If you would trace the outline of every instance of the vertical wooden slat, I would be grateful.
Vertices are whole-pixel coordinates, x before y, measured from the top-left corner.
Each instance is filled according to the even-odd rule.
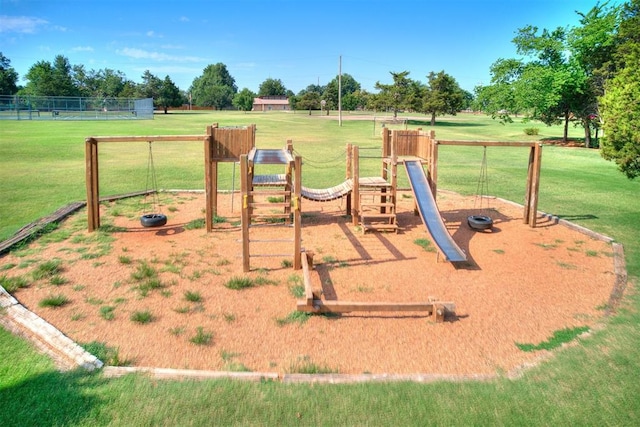
[[[248,161],[246,153],[240,156],[241,193],[242,203],[241,213],[242,241],[242,249],[243,271],[248,273],[250,270],[249,234],[250,217],[249,212],[249,181]]]
[[[352,191],[353,195],[353,199],[351,205],[352,224],[356,227],[359,223],[359,209],[360,197],[359,178],[360,174],[359,169],[359,147],[354,145],[353,150],[353,189]]]
[[[438,143],[434,138],[432,141],[432,156],[430,165],[431,165],[429,172],[429,182],[434,198],[438,197],[437,196],[437,181],[438,159]]]
[[[348,143],[346,147],[346,172],[345,176],[346,180],[353,178],[353,148],[352,144]],[[351,215],[352,195],[350,192],[346,197],[346,211],[347,215]]]
[[[214,171],[212,169],[214,144],[213,131],[212,126],[207,126],[207,135],[204,140],[204,151],[205,173],[205,208],[206,216],[205,220],[207,232],[211,232],[213,228],[213,216],[217,206],[217,186],[213,176]],[[216,177],[217,175],[217,171],[215,171]]]
[[[295,175],[294,184],[294,193],[295,203],[293,215],[294,217],[294,269],[297,270],[301,269],[301,201],[301,167],[302,163],[301,156],[296,156],[294,162],[294,171]]]

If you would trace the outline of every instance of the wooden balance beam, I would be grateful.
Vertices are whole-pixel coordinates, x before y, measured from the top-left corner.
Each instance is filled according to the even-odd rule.
[[[314,293],[312,288],[310,271],[313,267],[313,253],[307,252],[303,250],[301,256],[305,294],[304,299],[297,300],[297,310],[310,313],[338,313],[361,312],[424,312],[433,319],[437,323],[443,322],[446,314],[455,312],[455,304],[451,302],[432,301],[426,302],[409,302],[405,303],[393,302],[368,302],[346,301],[323,301],[318,294]]]

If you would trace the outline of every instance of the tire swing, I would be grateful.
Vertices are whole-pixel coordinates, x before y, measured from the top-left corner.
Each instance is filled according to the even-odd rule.
[[[478,204],[481,212],[480,214],[472,215],[467,218],[467,222],[470,228],[477,231],[482,231],[491,229],[493,226],[493,221],[491,217],[482,213],[484,196],[488,194],[487,156],[486,156],[487,147],[484,146],[483,156],[479,178],[476,193],[476,197],[474,203],[474,210]],[[488,211],[488,201],[486,210]]]
[[[162,213],[159,207],[160,206],[158,194],[158,188],[153,158],[152,142],[149,140],[149,152],[147,174],[145,193],[145,200],[148,195],[150,189],[149,186],[152,186],[151,192],[153,212],[151,213],[144,213],[140,218],[141,225],[144,227],[159,227],[165,225],[167,222],[167,216]]]

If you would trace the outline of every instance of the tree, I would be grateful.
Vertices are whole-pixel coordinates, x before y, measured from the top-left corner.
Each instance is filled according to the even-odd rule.
[[[231,107],[233,98],[237,91],[237,87],[233,78],[229,73],[225,65],[221,63],[213,65],[209,65],[203,70],[203,74],[194,80],[189,91],[192,95],[193,103],[199,106],[211,106],[220,109]]]
[[[443,114],[455,114],[462,109],[464,98],[463,92],[454,78],[442,71],[438,73],[430,72],[428,76],[428,82],[423,101],[422,107],[423,111],[431,115],[431,126],[435,125],[436,116]]]
[[[613,70],[613,55],[619,18],[619,8],[598,4],[585,14],[577,12],[581,17],[579,26],[572,29],[568,35],[568,42],[571,53],[570,61],[584,72],[585,81],[581,92],[576,94],[572,107],[573,114],[580,120],[585,132],[585,147],[591,147],[591,128],[598,129],[600,124],[598,118],[600,116],[598,98],[604,94],[604,83],[610,77]]]
[[[50,62],[46,61],[39,61],[32,65],[25,76],[27,83],[21,92],[26,95],[40,96],[55,95],[55,83],[53,75],[53,68]]]
[[[407,70],[402,72],[390,72],[393,79],[393,84],[382,84],[376,81],[375,88],[381,91],[376,96],[371,99],[373,105],[377,108],[386,109],[390,108],[393,109],[395,119],[399,110],[405,109],[407,105],[407,101],[411,93],[412,80],[407,77],[410,74]]]
[[[605,93],[601,99],[601,110],[605,135],[601,145],[601,155],[606,159],[615,161],[621,171],[630,179],[640,176],[640,101],[640,70],[637,66],[640,62],[640,9],[640,0],[633,0],[623,6],[620,24],[616,38],[617,46],[614,53],[615,67],[615,76],[604,84]]]
[[[171,79],[168,74],[161,83],[160,88],[158,99],[156,101],[157,105],[162,107],[165,114],[167,114],[169,107],[180,107],[184,103],[184,99],[179,89]]]
[[[11,61],[7,58],[0,52],[0,95],[14,95],[18,90],[17,82],[18,80],[18,74],[11,66]]]
[[[296,104],[296,109],[308,110],[310,116],[312,110],[319,110],[321,107],[321,97],[319,93],[314,91],[309,91],[298,97]]]
[[[74,79],[72,73],[72,68],[67,58],[59,54],[55,59],[53,65],[47,61],[39,61],[31,67],[25,77],[29,81],[22,92],[27,95],[44,96],[77,96],[80,94],[78,89],[74,83]]]
[[[287,96],[287,90],[284,85],[280,79],[267,78],[265,81],[260,84],[258,92],[258,97],[271,96]]]
[[[60,96],[78,96],[79,94],[77,87],[74,84],[72,72],[72,67],[68,59],[61,55],[57,55],[54,60],[53,69],[53,77],[56,87],[55,92],[51,95]]]
[[[340,78],[337,76],[326,85],[321,98],[326,101],[328,110],[332,109],[334,110],[338,109],[339,94],[339,88],[341,85],[341,95],[343,104],[343,108],[347,109],[344,103],[347,96],[361,90],[361,85],[352,76],[345,72]]]
[[[256,94],[247,88],[244,88],[239,92],[235,95],[232,102],[234,106],[240,110],[245,111],[251,111]]]
[[[160,98],[161,93],[162,81],[148,70],[146,70],[141,77],[142,81],[138,86],[137,93],[139,97],[144,98],[154,98],[154,105],[158,106],[155,101]]]

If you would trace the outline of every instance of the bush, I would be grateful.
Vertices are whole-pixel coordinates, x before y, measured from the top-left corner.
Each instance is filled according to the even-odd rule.
[[[539,129],[534,127],[530,128],[525,128],[524,131],[525,134],[528,135],[532,136],[540,134],[539,133]]]

